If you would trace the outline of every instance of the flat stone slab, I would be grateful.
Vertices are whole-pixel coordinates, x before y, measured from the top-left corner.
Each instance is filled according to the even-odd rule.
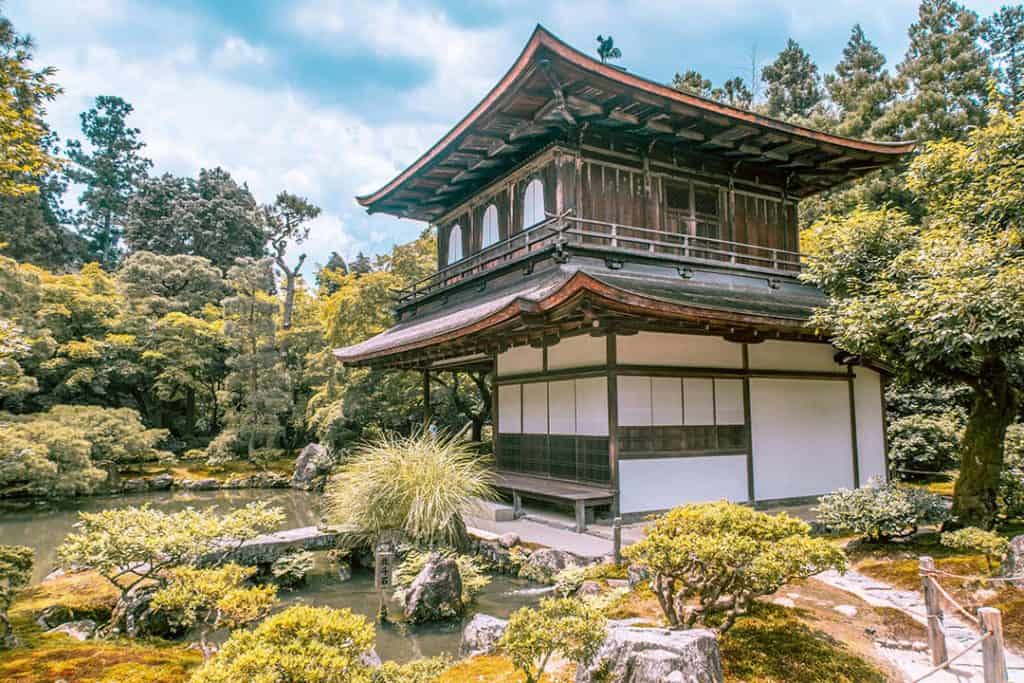
[[[310,526],[279,531],[259,536],[244,542],[240,547],[229,555],[231,561],[245,565],[270,564],[286,553],[300,551],[315,551],[328,550],[341,547],[345,544],[346,532],[340,529],[321,529],[316,526]]]

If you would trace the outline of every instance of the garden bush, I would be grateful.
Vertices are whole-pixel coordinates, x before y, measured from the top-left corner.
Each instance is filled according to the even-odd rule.
[[[307,575],[314,568],[314,561],[312,553],[305,551],[297,551],[284,554],[271,565],[271,574],[276,582],[283,587],[292,588],[301,585],[305,580]]]
[[[451,550],[433,551],[456,560],[462,585],[462,601],[467,604],[473,602],[475,598],[491,581],[482,560],[474,556],[457,553]],[[410,588],[416,577],[422,570],[432,552],[413,548],[407,552],[402,562],[396,569],[394,575],[394,581],[396,588],[396,598],[400,599],[406,590]]]
[[[895,538],[914,534],[921,525],[943,522],[949,515],[942,498],[925,490],[889,483],[882,484],[873,480],[868,486],[856,489],[841,489],[821,497],[816,508],[818,522],[831,531],[856,533],[868,542],[884,542]]]
[[[976,552],[984,555],[990,573],[993,568],[993,560],[1000,563],[1009,546],[1008,540],[994,532],[974,527],[967,527],[956,531],[942,533],[940,537],[940,543],[944,546],[957,550],[968,552]]]
[[[955,413],[945,413],[937,415],[910,415],[893,420],[888,426],[888,435],[890,467],[900,479],[920,479],[923,473],[942,472],[955,467],[958,461],[958,452],[962,431],[962,423]]]
[[[307,606],[295,606],[268,617],[252,630],[235,630],[216,655],[195,672],[191,683],[238,683],[243,681],[257,683],[297,682],[308,683],[372,683],[372,671],[366,658],[374,643],[374,627],[365,618],[346,609],[318,608]]]
[[[1024,424],[1013,424],[1008,428],[1005,441],[1004,464],[1001,474],[998,497],[999,513],[1008,519],[1024,518]]]
[[[22,546],[0,545],[0,649],[15,644],[15,640],[7,613],[17,593],[28,584],[31,577],[34,555],[32,549]]]
[[[724,634],[756,598],[773,593],[792,579],[805,578],[831,568],[842,570],[846,567],[844,552],[824,539],[811,538],[809,524],[785,514],[768,515],[734,503],[722,502],[677,507],[657,519],[645,531],[644,539],[623,551],[632,563],[646,568],[652,577],[652,587],[669,625],[674,628],[691,628],[698,624]]]
[[[507,627],[499,642],[499,647],[512,661],[515,667],[524,674],[527,683],[539,683],[551,656],[557,653],[567,660],[577,664],[588,664],[596,655],[604,641],[606,620],[599,610],[572,598],[550,598],[542,601],[536,609],[524,607],[511,614]]]
[[[373,672],[373,683],[435,683],[444,671],[448,669],[452,663],[446,655],[441,656],[419,659],[400,664],[392,661],[385,662]]]

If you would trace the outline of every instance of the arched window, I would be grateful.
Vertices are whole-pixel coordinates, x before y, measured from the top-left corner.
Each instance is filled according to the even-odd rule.
[[[486,208],[483,217],[482,244],[483,249],[499,241],[498,212],[497,208],[493,203]]]
[[[448,251],[447,264],[449,265],[463,259],[462,244],[462,233],[460,225],[456,223],[451,226],[448,238]]]
[[[525,229],[539,223],[545,219],[544,194],[543,182],[539,179],[533,179],[527,186],[524,194],[523,207],[523,219],[522,228]]]

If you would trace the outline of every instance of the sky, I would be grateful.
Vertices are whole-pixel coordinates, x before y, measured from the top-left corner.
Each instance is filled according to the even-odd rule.
[[[194,176],[200,168],[221,166],[250,188],[258,202],[269,204],[280,189],[303,195],[322,208],[307,242],[292,253],[308,253],[307,276],[335,250],[349,259],[360,251],[375,255],[416,237],[425,224],[365,213],[353,197],[377,189],[426,150],[479,101],[512,63],[538,22],[583,51],[593,52],[596,34],[611,34],[624,55],[620,63],[632,72],[667,83],[675,73],[694,68],[718,84],[736,74],[750,81],[752,59],[763,66],[792,38],[808,50],[824,72],[835,67],[853,24],[858,22],[894,68],[907,48],[907,27],[916,19],[917,0],[579,0],[289,0],[6,0],[2,6],[18,31],[36,38],[38,65],[53,65],[64,94],[48,108],[48,121],[63,139],[80,137],[79,116],[98,95],[118,95],[136,107],[129,122],[140,130],[155,172]],[[979,1],[965,3],[982,15],[990,14],[1001,2]]]

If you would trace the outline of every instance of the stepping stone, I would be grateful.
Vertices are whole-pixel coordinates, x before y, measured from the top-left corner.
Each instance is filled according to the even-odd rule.
[[[858,610],[853,606],[843,604],[845,605],[836,605],[833,609],[843,615],[852,618],[857,616]]]

